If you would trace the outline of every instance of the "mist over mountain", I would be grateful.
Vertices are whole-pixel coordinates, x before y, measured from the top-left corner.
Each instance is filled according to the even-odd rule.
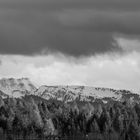
[[[0,79],[0,108],[0,140],[140,140],[140,0],[0,0]]]

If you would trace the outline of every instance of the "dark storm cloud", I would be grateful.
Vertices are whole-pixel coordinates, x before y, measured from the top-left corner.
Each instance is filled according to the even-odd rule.
[[[39,0],[24,0],[26,1],[18,0],[1,0],[0,3],[0,54],[21,54],[25,55],[38,54],[43,51],[58,52],[74,56],[87,55],[92,54],[103,53],[114,50],[118,52],[119,48],[113,46],[114,41],[113,36],[116,33],[135,35],[140,35],[140,29],[139,27],[140,23],[140,2],[137,0],[100,0]]]

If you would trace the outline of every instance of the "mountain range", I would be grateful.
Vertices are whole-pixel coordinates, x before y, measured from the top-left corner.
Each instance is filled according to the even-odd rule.
[[[118,101],[122,101],[126,100],[132,102],[139,102],[140,98],[140,95],[131,91],[127,90],[117,90],[109,88],[92,87],[86,86],[49,86],[45,85],[41,86],[38,88],[36,88],[32,82],[27,78],[16,79],[12,78],[4,78],[0,80],[0,96],[3,98],[11,97],[16,98],[20,98],[26,95],[33,95],[38,96],[47,100],[53,99],[65,102],[79,101],[83,101],[94,102],[98,100],[103,101],[101,102],[106,103],[111,100]]]

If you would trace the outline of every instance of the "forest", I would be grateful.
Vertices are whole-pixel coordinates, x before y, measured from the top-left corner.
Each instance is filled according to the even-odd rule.
[[[4,99],[0,98],[0,135],[3,140],[24,139],[39,139],[41,140],[49,138],[49,136],[56,136],[60,139],[64,138],[65,139],[77,139],[102,140],[140,140],[140,104],[138,103],[126,101],[121,102],[117,101],[109,101],[106,104],[101,101],[99,102],[85,102],[75,101],[67,103],[55,100],[46,100],[36,96],[30,95],[31,96],[26,96],[20,99],[18,98],[6,98]]]

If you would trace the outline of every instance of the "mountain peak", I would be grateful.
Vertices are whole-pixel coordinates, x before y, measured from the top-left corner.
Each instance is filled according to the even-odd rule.
[[[0,79],[0,90],[10,96],[17,96],[15,95],[21,96],[21,95],[26,93],[27,92],[31,92],[36,90],[36,88],[29,79],[30,78],[21,78],[17,79],[13,78],[4,78]]]

